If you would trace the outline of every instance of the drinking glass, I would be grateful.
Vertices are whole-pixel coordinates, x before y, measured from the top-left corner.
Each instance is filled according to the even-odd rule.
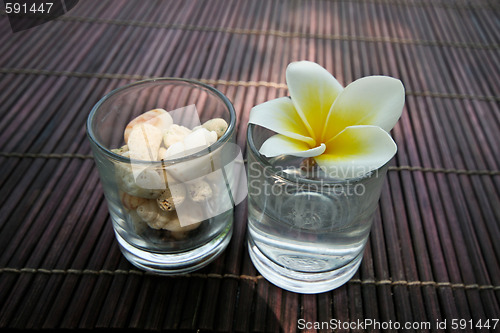
[[[215,259],[226,247],[232,235],[234,200],[232,196],[234,183],[238,175],[234,173],[233,166],[239,152],[234,140],[236,117],[232,104],[221,92],[202,83],[186,79],[163,78],[140,81],[117,89],[104,96],[92,109],[87,121],[87,133],[99,173],[117,241],[124,256],[134,265],[145,270],[163,274],[185,273],[201,268]],[[160,107],[170,114],[174,123],[192,129],[213,118],[223,118],[229,127],[215,143],[183,156],[159,161],[133,159],[118,150],[124,145],[124,131],[128,123],[142,113]],[[171,192],[176,210],[166,212],[158,209],[159,198],[167,189]],[[197,190],[201,185],[205,192],[194,197]]]
[[[334,179],[323,177],[319,171],[316,177],[304,178],[304,161],[294,157],[280,156],[271,160],[258,153],[262,143],[274,133],[264,128],[250,124],[247,131],[248,189],[248,248],[251,259],[258,271],[270,282],[286,290],[303,293],[319,293],[337,288],[349,280],[356,272],[361,262],[387,169],[387,164],[378,169],[362,174],[358,178],[346,179]]]

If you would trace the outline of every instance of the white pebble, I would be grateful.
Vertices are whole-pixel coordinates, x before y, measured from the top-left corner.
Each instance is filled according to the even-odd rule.
[[[217,138],[219,138],[224,134],[228,127],[227,123],[224,119],[220,118],[214,118],[209,120],[202,124],[202,128],[203,127],[210,131],[215,131],[217,135]]]
[[[163,142],[166,148],[168,148],[175,143],[182,141],[187,135],[191,133],[191,131],[189,128],[175,124],[174,124],[164,133],[163,138]]]
[[[124,136],[125,142],[128,142],[129,135],[135,126],[146,123],[153,126],[158,128],[162,134],[166,132],[173,123],[173,119],[169,113],[163,109],[154,109],[143,113],[128,123],[126,127],[124,132]]]
[[[190,182],[188,185],[188,192],[191,199],[192,200],[197,203],[204,202],[212,197],[213,192],[210,186],[206,181],[202,180],[198,180],[196,181]]]
[[[139,160],[153,161],[157,160],[158,156],[158,152],[162,141],[162,135],[161,131],[156,127],[146,123],[142,124],[136,125],[130,133],[127,144],[129,148],[131,158]]]

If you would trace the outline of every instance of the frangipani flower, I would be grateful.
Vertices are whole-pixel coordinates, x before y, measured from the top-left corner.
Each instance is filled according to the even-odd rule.
[[[354,81],[345,88],[325,69],[316,63],[304,61],[290,63],[286,71],[286,79],[290,96],[274,99],[256,106],[251,110],[249,122],[266,128],[278,133],[265,141],[260,149],[260,153],[268,158],[283,155],[289,155],[307,158],[312,156],[319,166],[335,178],[351,178],[379,168],[389,161],[396,153],[397,147],[389,133],[401,115],[405,98],[404,88],[400,80],[385,76],[369,76]]]

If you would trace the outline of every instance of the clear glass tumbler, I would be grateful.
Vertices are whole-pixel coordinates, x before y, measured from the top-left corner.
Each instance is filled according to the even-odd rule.
[[[305,178],[300,175],[301,162],[294,158],[280,157],[271,160],[261,155],[259,150],[263,142],[274,133],[261,127],[249,124],[247,135],[248,183],[248,248],[251,259],[258,271],[270,282],[286,290],[303,293],[319,293],[337,288],[349,280],[356,272],[361,262],[387,169],[387,164],[358,178],[339,180],[324,179],[320,177],[313,179]]]
[[[215,259],[226,247],[232,235],[234,201],[231,195],[231,177],[236,177],[230,167],[238,154],[234,139],[236,116],[232,105],[228,99],[216,89],[195,81],[170,78],[144,80],[115,90],[101,99],[91,111],[87,121],[87,133],[96,163],[118,243],[123,254],[131,263],[140,268],[162,274],[176,274],[189,272],[201,268]],[[121,153],[119,148],[124,145],[124,131],[128,123],[142,113],[160,107],[170,114],[174,123],[192,129],[213,118],[223,118],[227,124],[227,130],[212,144],[180,157],[160,161],[131,159],[129,155]],[[169,194],[175,205],[175,211],[159,210],[160,196]]]

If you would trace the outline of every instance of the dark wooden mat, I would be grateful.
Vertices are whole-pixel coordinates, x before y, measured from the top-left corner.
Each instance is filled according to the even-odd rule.
[[[321,323],[321,333],[330,331],[326,324],[353,323],[370,318],[382,325],[411,323],[419,331],[435,331],[437,322],[463,324],[467,331],[478,331],[477,324],[495,324],[500,317],[500,7],[497,1],[364,0],[268,1],[81,1],[67,15],[29,30],[12,33],[5,13],[0,16],[0,285],[0,328],[132,328],[158,330],[296,332],[307,323]],[[399,149],[390,170],[361,268],[351,281],[334,291],[316,295],[301,295],[281,290],[260,277],[250,261],[244,245],[246,229],[246,203],[237,207],[234,237],[225,253],[209,267],[185,277],[161,277],[144,273],[128,263],[118,249],[85,132],[85,119],[97,100],[112,89],[141,78],[170,76],[199,79],[221,90],[233,102],[239,118],[238,142],[244,150],[246,125],[251,106],[287,93],[284,76],[287,63],[303,59],[316,61],[333,73],[344,86],[360,76],[382,74],[401,78],[407,90],[405,112],[392,132]]]

